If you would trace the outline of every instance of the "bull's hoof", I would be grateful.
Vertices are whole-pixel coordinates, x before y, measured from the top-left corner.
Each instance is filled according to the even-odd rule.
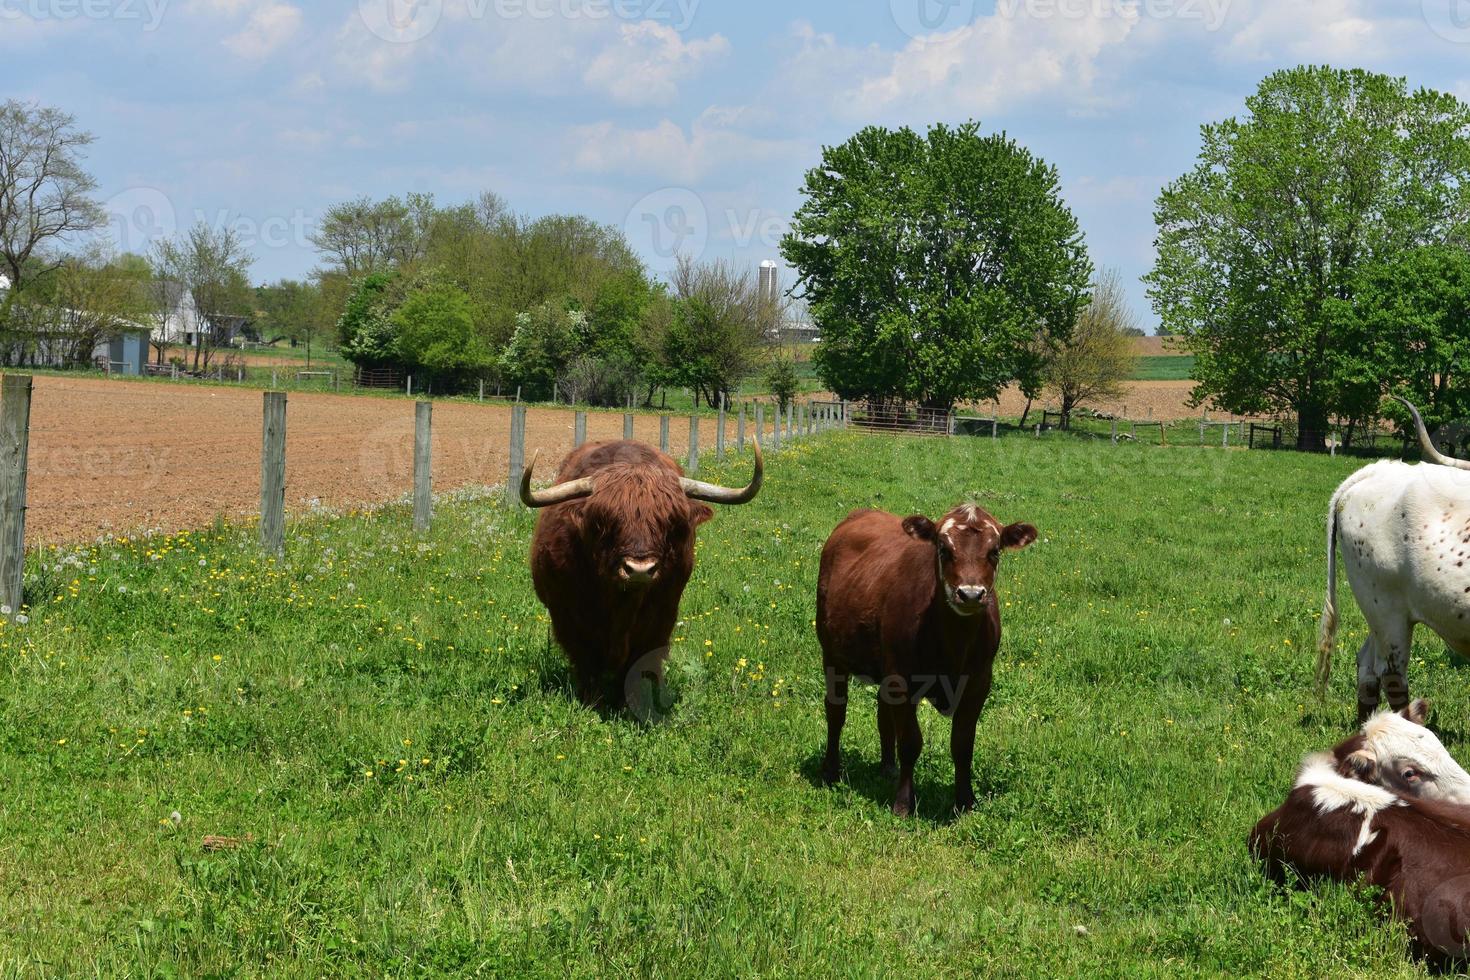
[[[841,774],[841,768],[840,763],[824,763],[821,772],[821,778],[824,784],[829,785],[834,785],[840,780]]]
[[[914,816],[916,809],[916,798],[906,799],[900,797],[896,799],[891,808],[893,815],[904,818],[910,818]]]
[[[976,805],[976,800],[973,793],[966,795],[957,794],[954,809],[957,814],[967,813],[973,810]]]
[[[888,761],[880,764],[880,772],[883,777],[890,779],[896,779],[899,774],[899,768],[896,762]]]

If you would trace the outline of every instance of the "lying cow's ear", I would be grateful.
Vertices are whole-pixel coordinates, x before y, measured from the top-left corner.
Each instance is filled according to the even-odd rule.
[[[902,524],[904,531],[915,539],[932,543],[937,540],[937,533],[933,521],[922,515],[914,515],[905,518]]]
[[[1406,719],[1421,726],[1426,725],[1430,707],[1430,703],[1423,699],[1416,699],[1399,712]]]
[[[697,528],[704,523],[710,520],[714,515],[712,508],[701,502],[690,500],[690,517],[691,527]]]
[[[1001,535],[1001,545],[1003,549],[1010,550],[1026,548],[1038,538],[1038,533],[1035,527],[1029,524],[1021,523],[1013,523],[1004,528]]]
[[[1345,769],[1344,775],[1349,775],[1364,782],[1372,783],[1376,782],[1377,765],[1376,758],[1368,749],[1360,749],[1346,756],[1342,763]]]

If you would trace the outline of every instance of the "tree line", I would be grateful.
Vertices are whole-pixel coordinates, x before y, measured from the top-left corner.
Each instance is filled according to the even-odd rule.
[[[329,264],[318,276],[322,290],[343,295],[336,336],[341,354],[362,367],[405,370],[446,389],[461,388],[474,379],[534,400],[556,398],[608,406],[651,401],[661,388],[689,388],[697,404],[732,397],[739,384],[766,359],[785,304],[761,294],[755,274],[726,262],[681,260],[667,284],[653,279],[619,230],[577,215],[524,216],[512,212],[499,197],[488,193],[471,203],[439,207],[429,195],[355,200],[330,208],[313,240]]]

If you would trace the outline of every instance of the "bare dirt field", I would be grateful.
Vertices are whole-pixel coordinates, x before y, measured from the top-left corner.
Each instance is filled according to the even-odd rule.
[[[27,538],[32,545],[87,540],[102,534],[200,527],[220,515],[238,520],[258,513],[262,394],[254,389],[36,376],[34,383],[29,456]],[[291,392],[288,398],[287,451],[287,507],[296,514],[316,506],[339,508],[378,504],[404,497],[411,488],[414,407],[408,399]],[[504,483],[508,470],[510,409],[505,405],[435,402],[432,453],[434,491]],[[1198,414],[1186,405],[1190,381],[1132,382],[1124,399],[1095,406],[1138,419],[1177,419]],[[538,473],[547,478],[574,443],[572,412],[533,408],[527,415],[527,460],[539,449]],[[613,411],[588,413],[589,440],[621,438],[622,415]],[[679,458],[688,451],[688,418],[670,418],[670,450]],[[638,415],[634,436],[657,445],[660,421],[656,415]],[[1019,416],[1025,404],[1018,392],[1008,391],[1000,401],[1002,415]],[[707,454],[715,441],[713,418],[700,421],[700,443]],[[735,420],[727,420],[727,440],[735,439]]]
[[[37,376],[34,381],[29,452],[27,539],[32,544],[87,540],[102,534],[200,527],[220,515],[237,519],[258,513],[263,394],[258,390]],[[290,393],[287,411],[287,505],[289,511],[382,503],[406,495],[411,488],[414,406],[408,399]],[[502,405],[435,402],[433,416],[432,462],[435,491],[504,483],[508,470],[510,409]],[[574,442],[572,412],[531,409],[527,416],[526,459],[541,450],[537,473],[549,476]],[[622,414],[593,412],[588,415],[588,439],[621,438]],[[688,448],[688,419],[670,419],[670,450],[681,458]],[[657,416],[637,416],[635,437],[657,444],[660,435]],[[701,446],[714,446],[714,421],[701,419]],[[727,425],[728,438],[734,440],[734,420]]]

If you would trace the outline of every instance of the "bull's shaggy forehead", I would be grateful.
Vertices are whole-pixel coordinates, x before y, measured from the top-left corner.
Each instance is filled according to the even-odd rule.
[[[688,502],[676,473],[653,467],[615,463],[597,470],[594,491],[585,504],[588,513],[604,525],[632,528],[640,527],[650,529],[666,526],[675,520],[687,520],[689,515]]]

